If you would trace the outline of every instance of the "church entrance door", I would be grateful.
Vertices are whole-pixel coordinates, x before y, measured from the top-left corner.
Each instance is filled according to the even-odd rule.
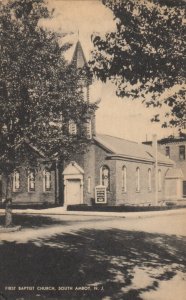
[[[70,162],[64,170],[63,172],[64,180],[64,206],[82,204],[83,202],[83,183],[84,173],[83,169],[75,162],[74,161]]]
[[[67,182],[67,187],[66,185],[67,190],[66,201],[67,204],[70,205],[80,204],[81,202],[81,183],[79,179],[68,179]]]

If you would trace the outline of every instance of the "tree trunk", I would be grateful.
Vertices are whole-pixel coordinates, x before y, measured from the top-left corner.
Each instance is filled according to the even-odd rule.
[[[7,178],[6,191],[5,208],[5,227],[9,227],[13,226],[12,217],[12,179],[11,175],[8,175]]]

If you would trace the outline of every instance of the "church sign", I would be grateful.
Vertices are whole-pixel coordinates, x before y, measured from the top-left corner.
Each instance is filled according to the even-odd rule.
[[[98,204],[102,204],[107,203],[107,198],[106,187],[101,185],[97,186],[95,188],[95,203]]]

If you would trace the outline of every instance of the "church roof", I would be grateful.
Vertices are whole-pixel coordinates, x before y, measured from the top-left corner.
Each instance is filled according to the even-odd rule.
[[[110,157],[118,156],[121,157],[131,159],[153,162],[155,161],[155,153],[153,147],[124,139],[107,135],[99,134],[94,138],[96,142],[104,147],[106,151],[108,151]],[[161,163],[165,164],[172,165],[175,163],[167,157],[162,154],[158,152],[158,162]]]
[[[77,69],[82,68],[85,66],[87,66],[87,62],[81,45],[80,41],[78,41],[75,47],[74,53],[72,59],[71,64],[75,66],[76,66]]]

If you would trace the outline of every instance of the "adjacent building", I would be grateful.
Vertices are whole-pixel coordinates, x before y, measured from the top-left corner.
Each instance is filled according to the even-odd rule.
[[[180,132],[180,136],[174,137],[176,136],[172,136],[158,140],[158,151],[160,152],[175,162],[175,168],[167,174],[167,178],[168,176],[173,179],[173,178],[177,177],[178,178],[179,177],[181,182],[180,185],[180,189],[181,197],[182,199],[186,198],[186,134]],[[152,142],[146,142],[144,144],[152,145]],[[171,191],[171,186],[170,188],[170,193]]]

